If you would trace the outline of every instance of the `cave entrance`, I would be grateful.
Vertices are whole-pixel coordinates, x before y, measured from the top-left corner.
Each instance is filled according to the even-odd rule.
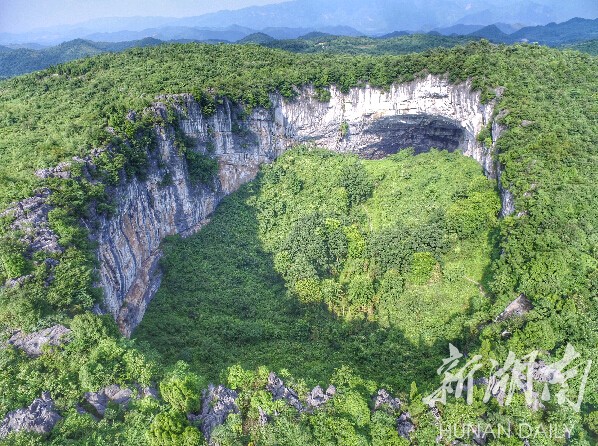
[[[432,147],[452,152],[465,145],[465,130],[458,122],[439,116],[417,114],[419,115],[404,115],[383,117],[375,121],[363,131],[369,144],[360,150],[361,155],[370,159],[379,159],[395,153],[404,148],[413,147],[415,154],[426,152]]]

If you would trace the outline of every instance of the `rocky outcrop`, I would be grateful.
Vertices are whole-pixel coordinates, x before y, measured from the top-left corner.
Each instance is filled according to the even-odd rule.
[[[236,414],[240,413],[239,409],[236,402],[238,395],[235,391],[227,388],[221,385],[215,386],[211,384],[203,393],[201,405],[201,412],[199,415],[189,414],[188,418],[190,422],[199,424],[201,431],[208,442],[214,429],[224,423],[229,415],[234,413]]]
[[[379,158],[412,145],[417,152],[427,150],[432,146],[452,151],[459,150],[478,161],[489,177],[497,177],[496,166],[492,156],[493,147],[487,148],[475,137],[492,119],[493,103],[481,104],[479,92],[472,91],[470,83],[452,85],[443,77],[429,76],[412,82],[393,86],[387,91],[371,87],[355,88],[344,94],[332,86],[330,100],[325,103],[317,101],[313,88],[302,88],[294,100],[287,100],[276,94],[271,95],[272,109],[256,108],[249,114],[240,106],[224,99],[211,116],[204,115],[200,106],[190,95],[162,98],[163,102],[174,101],[182,131],[194,141],[194,150],[214,155],[219,161],[219,175],[211,185],[195,185],[189,177],[185,160],[176,147],[174,130],[167,126],[157,128],[158,148],[150,154],[147,178],[124,181],[111,193],[117,198],[118,208],[114,217],[100,219],[94,238],[99,245],[100,283],[105,293],[105,309],[115,317],[122,332],[128,336],[141,321],[147,305],[160,285],[159,260],[161,256],[160,244],[164,237],[174,234],[190,235],[203,226],[221,199],[255,177],[261,164],[269,162],[297,143],[313,143],[341,153],[351,153],[370,158]],[[154,108],[155,113],[166,115],[166,106],[159,101]]]
[[[329,385],[325,392],[322,388],[318,385],[311,390],[308,395],[306,401],[309,409],[315,409],[319,408],[328,402],[336,393],[336,389],[334,385]]]
[[[504,321],[513,317],[517,317],[522,316],[526,314],[533,309],[533,305],[529,299],[522,293],[515,299],[496,317],[495,321]]]
[[[397,420],[397,431],[400,436],[404,438],[409,439],[411,433],[415,430],[415,426],[413,423],[409,412],[405,412],[400,415]]]
[[[27,334],[21,331],[15,333],[8,339],[8,344],[24,351],[29,357],[39,357],[43,352],[44,346],[57,346],[67,342],[67,335],[72,331],[62,325],[56,325],[51,327]]]
[[[398,411],[401,406],[401,402],[399,398],[394,397],[385,389],[379,389],[377,394],[374,400],[374,410],[386,409],[392,412]]]
[[[300,400],[296,391],[284,385],[283,380],[277,376],[273,371],[269,375],[266,387],[266,390],[270,392],[274,401],[279,400],[283,400],[292,407],[294,407],[297,411],[301,412],[305,411],[305,407]]]
[[[49,434],[55,425],[62,418],[54,409],[54,404],[48,392],[44,392],[40,398],[35,399],[29,407],[16,410],[8,413],[0,424],[0,439],[4,438],[12,433],[21,431],[32,432],[43,435]]]
[[[51,192],[47,189],[41,189],[33,196],[16,203],[0,213],[0,217],[7,217],[13,219],[10,229],[18,233],[22,242],[28,247],[27,255],[29,256],[41,251],[47,254],[53,254],[62,252],[62,248],[58,245],[58,236],[50,229],[48,219],[48,212],[53,208],[46,202]]]
[[[122,388],[118,385],[114,384],[101,389],[96,392],[88,392],[84,394],[85,405],[88,406],[94,416],[100,417],[104,416],[109,403],[113,403],[123,407],[127,406],[133,397],[133,391],[128,388]]]

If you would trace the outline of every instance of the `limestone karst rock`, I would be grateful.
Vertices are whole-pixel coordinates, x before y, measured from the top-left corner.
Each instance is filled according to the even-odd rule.
[[[18,409],[7,414],[0,424],[0,439],[4,438],[11,433],[23,431],[32,432],[43,435],[49,434],[55,425],[62,418],[54,409],[54,403],[48,392],[44,392],[40,398],[36,398],[29,407]]]
[[[54,325],[54,326],[31,333],[28,334],[21,331],[15,332],[9,339],[7,343],[22,350],[31,357],[36,357],[42,354],[43,347],[47,345],[56,346],[63,344],[68,341],[67,336],[71,331],[71,330],[62,325]]]

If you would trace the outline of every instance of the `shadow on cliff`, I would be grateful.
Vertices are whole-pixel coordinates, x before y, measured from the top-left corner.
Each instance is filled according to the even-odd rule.
[[[238,364],[251,370],[263,365],[272,370],[286,369],[297,378],[303,378],[310,384],[325,384],[336,368],[346,364],[364,378],[372,379],[384,386],[407,392],[412,381],[416,381],[421,391],[438,384],[436,371],[448,353],[448,343],[472,346],[472,339],[467,340],[465,331],[456,339],[443,339],[431,344],[409,340],[402,331],[365,320],[347,322],[330,313],[324,304],[303,304],[287,294],[283,280],[274,269],[272,255],[264,250],[259,235],[259,224],[255,209],[249,203],[253,184],[249,184],[223,201],[213,216],[212,222],[195,235],[184,240],[178,236],[167,239],[162,264],[164,275],[161,288],[149,306],[144,319],[133,335],[145,348],[158,350],[164,364],[171,364],[181,359],[189,362],[196,371],[211,381],[222,381],[227,367]]]

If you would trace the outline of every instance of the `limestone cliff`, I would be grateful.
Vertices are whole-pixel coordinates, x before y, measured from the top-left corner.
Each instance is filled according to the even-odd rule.
[[[369,87],[355,88],[344,94],[332,86],[330,101],[322,103],[317,100],[313,88],[303,88],[294,100],[287,100],[276,94],[271,95],[272,109],[255,109],[248,114],[242,107],[225,99],[211,116],[204,115],[199,104],[188,94],[174,98],[181,130],[194,141],[196,151],[213,154],[219,161],[219,175],[212,185],[194,185],[189,178],[186,162],[175,146],[175,132],[169,126],[157,128],[158,150],[151,154],[147,179],[124,182],[113,191],[119,205],[114,217],[100,221],[99,230],[93,234],[99,245],[100,283],[105,293],[105,309],[114,315],[123,333],[128,336],[141,321],[147,305],[160,285],[158,262],[161,256],[160,244],[164,237],[173,234],[189,235],[201,228],[222,198],[256,176],[260,165],[272,161],[287,149],[298,143],[311,142],[338,152],[358,154],[363,157],[378,158],[412,145],[418,153],[433,147],[451,150],[460,150],[480,163],[489,177],[496,178],[497,171],[490,148],[477,141],[476,136],[492,119],[493,103],[484,105],[468,83],[453,85],[442,77],[430,76],[422,79],[392,87],[387,91]],[[166,113],[164,104],[159,102],[154,106],[156,113]]]
[[[277,94],[271,94],[272,108],[248,110],[224,98],[213,113],[208,116],[190,94],[159,98],[152,111],[166,118],[167,111],[166,102],[174,103],[180,128],[193,142],[193,151],[212,154],[219,162],[219,173],[210,185],[195,184],[189,176],[187,162],[177,147],[175,129],[168,125],[156,126],[157,149],[149,151],[148,172],[144,179],[124,180],[110,191],[118,206],[112,217],[97,217],[87,226],[93,228],[91,236],[98,243],[99,275],[105,298],[103,308],[115,317],[123,334],[129,336],[142,319],[147,305],[160,285],[159,261],[161,254],[160,245],[165,236],[176,234],[190,235],[203,226],[221,199],[255,177],[261,164],[270,162],[293,145],[310,142],[343,153],[354,153],[366,158],[379,158],[412,145],[417,153],[433,147],[450,150],[458,150],[480,162],[487,176],[500,179],[500,170],[493,159],[492,152],[501,129],[493,124],[493,145],[486,148],[475,136],[492,121],[494,103],[482,104],[479,92],[472,91],[469,83],[451,84],[443,77],[428,77],[382,90],[370,87],[354,88],[345,93],[331,87],[329,102],[318,102],[314,89],[309,87],[299,90],[296,99],[288,100]],[[512,198],[504,191],[505,215],[511,211]],[[46,175],[58,175],[53,171],[39,173]]]

